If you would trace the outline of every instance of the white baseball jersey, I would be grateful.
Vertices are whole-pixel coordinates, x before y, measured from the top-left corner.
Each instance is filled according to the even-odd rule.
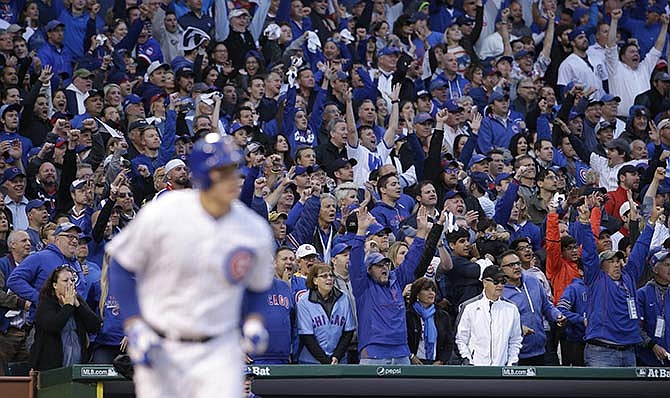
[[[273,237],[268,223],[238,200],[234,201],[228,214],[215,220],[201,207],[198,190],[179,190],[170,193],[148,204],[126,228],[107,245],[107,252],[129,271],[134,272],[137,278],[138,300],[143,319],[168,336],[183,337],[218,336],[235,331],[238,326],[241,299],[245,288],[255,291],[263,291],[271,286],[273,275]]]

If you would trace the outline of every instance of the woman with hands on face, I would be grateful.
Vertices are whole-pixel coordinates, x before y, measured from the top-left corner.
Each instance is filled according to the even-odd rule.
[[[100,328],[100,320],[88,306],[83,298],[77,295],[75,285],[77,274],[69,266],[65,265],[55,269],[42,287],[35,322],[35,341],[31,349],[31,367],[36,370],[45,370],[82,363],[86,363],[88,359],[86,355],[88,342],[87,333],[97,332]]]

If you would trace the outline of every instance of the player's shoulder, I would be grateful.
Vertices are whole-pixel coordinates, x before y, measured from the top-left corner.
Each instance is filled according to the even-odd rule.
[[[257,213],[242,202],[238,200],[234,200],[231,206],[231,214],[235,219],[236,221],[244,223],[247,227],[257,229],[269,230],[269,224],[267,220],[262,217]]]

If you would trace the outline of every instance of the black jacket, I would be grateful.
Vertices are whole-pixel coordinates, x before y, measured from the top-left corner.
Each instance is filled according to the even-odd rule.
[[[435,360],[447,364],[453,351],[454,345],[454,335],[451,322],[451,318],[447,312],[441,309],[437,308],[434,317],[438,334],[437,339],[436,356]],[[411,353],[416,355],[421,336],[424,332],[422,327],[421,316],[410,306],[406,313],[408,344]]]
[[[74,315],[77,333],[82,352],[81,359],[85,362],[88,339],[87,333],[97,332],[101,326],[101,321],[88,306],[82,297],[76,296],[80,304],[78,307],[70,305],[61,306],[56,298],[51,296],[41,295],[38,303],[35,324],[35,340],[31,349],[31,366],[37,370],[47,370],[62,367],[63,357],[63,350],[61,338],[61,332],[70,317]]]

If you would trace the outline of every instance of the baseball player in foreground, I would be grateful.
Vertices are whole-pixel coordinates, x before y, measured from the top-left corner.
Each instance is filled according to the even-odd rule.
[[[109,243],[107,250],[112,259],[110,270],[110,292],[119,299],[124,326],[129,341],[128,350],[135,367],[135,387],[138,398],[159,397],[242,397],[243,376],[239,371],[244,359],[243,350],[250,352],[262,351],[267,343],[267,334],[259,317],[251,314],[244,323],[242,345],[239,330],[241,300],[245,289],[259,293],[269,288],[273,279],[272,256],[274,244],[269,224],[239,201],[240,187],[237,164],[242,158],[226,138],[210,134],[195,144],[189,163],[195,190],[174,191],[145,206],[127,227]]]

